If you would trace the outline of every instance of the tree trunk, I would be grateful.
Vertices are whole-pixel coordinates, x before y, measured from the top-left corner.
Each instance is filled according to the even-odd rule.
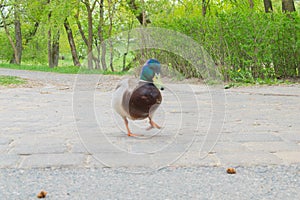
[[[86,7],[88,16],[88,34],[87,43],[88,63],[88,67],[89,69],[93,69],[93,18],[92,14],[94,6],[91,7],[89,1],[90,0],[85,0],[84,3]]]
[[[6,18],[3,13],[3,10],[0,10],[0,12],[2,19],[2,23],[5,30],[5,32],[13,49],[14,53],[14,57],[17,64],[21,63],[20,62],[18,54],[18,51],[16,46],[10,34],[8,27],[7,28]]]
[[[93,60],[95,64],[95,69],[100,69],[100,59],[97,57],[93,55]]]
[[[123,56],[123,64],[122,71],[124,71],[128,70],[126,66],[126,57],[128,54],[129,49],[130,37],[130,33],[132,29],[134,21],[132,20],[130,24],[129,24],[127,37],[126,50],[126,51]]]
[[[85,35],[80,22],[79,19],[79,12],[78,14],[79,10],[75,16],[76,21],[78,29],[85,44],[88,45],[88,41]]]
[[[85,6],[87,11],[88,17],[88,35],[87,39],[82,28],[81,24],[79,20],[79,8],[76,15],[75,16],[78,28],[82,37],[82,38],[87,46],[88,66],[89,69],[93,69],[93,61],[96,57],[93,56],[93,18],[92,14],[96,4],[99,1],[94,1],[92,5],[91,5],[89,0],[81,0],[81,1]]]
[[[80,66],[80,62],[77,54],[77,51],[73,35],[72,30],[67,19],[67,17],[64,22],[64,26],[67,33],[69,43],[71,51],[72,57],[73,62],[74,66]]]
[[[14,52],[14,54],[10,62],[10,63],[17,64],[21,64],[22,50],[23,49],[22,44],[22,39],[21,24],[19,14],[19,5],[15,4],[17,5],[14,5],[14,16],[15,40],[15,45],[17,53],[16,56]],[[16,58],[17,56],[17,60]]]
[[[53,68],[54,66],[53,58],[52,53],[52,31],[51,27],[49,27],[48,32],[48,40],[47,44],[48,52],[48,64],[49,68]],[[48,14],[48,23],[51,24],[50,22],[52,13],[51,10]],[[51,0],[48,0],[47,3],[50,4],[51,2]]]
[[[112,1],[113,0],[108,0],[108,5],[109,3],[108,7],[109,19],[109,24],[110,24],[108,32],[109,37],[111,37],[112,33],[113,23],[113,15],[115,11],[115,6]],[[110,58],[110,64],[109,64],[112,71],[114,71],[113,62],[114,53],[113,46],[113,42],[110,38],[109,42]],[[144,13],[143,21],[143,25],[146,24],[145,15]]]
[[[48,34],[48,44],[47,42],[48,48],[48,65],[51,69],[52,68],[54,67],[53,63],[52,54],[52,44],[51,39],[52,37],[51,30],[49,27]]]
[[[100,41],[101,51],[101,65],[103,70],[107,70],[106,61],[106,45],[104,41],[103,35],[103,31],[102,27],[104,26],[104,0],[100,0],[100,4],[99,9],[100,14],[98,30],[98,36]]]
[[[102,43],[101,44],[101,62],[102,68],[103,70],[107,70],[106,59],[106,43],[104,42]]]
[[[51,68],[58,66],[59,56],[59,40],[60,36],[59,31],[52,37],[51,29],[49,29],[48,32],[48,66]]]
[[[202,16],[205,17],[207,12],[207,8],[210,0],[202,0]]]
[[[48,66],[51,68],[58,66],[59,54],[59,41],[60,35],[59,31],[54,35],[52,37],[52,30],[51,25],[48,30]],[[51,10],[48,15],[48,20],[49,24],[51,24],[50,22],[52,13]],[[47,3],[50,4],[51,2],[51,0],[48,0]]]
[[[249,2],[250,8],[253,9],[254,8],[254,4],[253,0],[248,0]]]
[[[88,53],[88,67],[89,69],[93,69],[93,41],[92,19],[92,13],[90,10],[88,13],[88,43],[87,47]]]
[[[53,65],[54,67],[58,66],[59,56],[59,42],[60,34],[58,30],[57,33],[54,35],[52,43],[52,55]]]
[[[113,50],[113,44],[111,39],[109,43],[110,43],[110,65],[111,71],[114,71],[113,62],[114,53]]]
[[[294,0],[282,0],[282,12],[293,12],[297,11],[295,9]]]
[[[272,4],[271,0],[264,0],[264,5],[265,11],[266,13],[271,12],[273,11]]]
[[[128,0],[128,4],[131,9],[140,23],[141,25],[145,26],[150,23],[152,22],[148,19],[147,19],[145,10],[141,9],[136,3],[135,0]]]
[[[142,9],[142,14],[141,12],[142,16],[142,25],[146,27],[147,25],[147,17],[145,9]],[[141,2],[144,6],[145,3],[144,0],[141,0]]]

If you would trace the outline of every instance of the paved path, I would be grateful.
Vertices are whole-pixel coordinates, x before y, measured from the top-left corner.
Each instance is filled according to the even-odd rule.
[[[272,166],[277,169],[276,173],[280,173],[281,168],[275,166],[284,166],[284,170],[290,171],[288,166],[296,166],[292,174],[296,173],[297,180],[299,180],[300,150],[300,85],[243,87],[224,90],[217,87],[209,87],[203,84],[199,85],[166,83],[166,89],[163,93],[163,103],[155,116],[155,121],[163,126],[163,129],[146,131],[147,121],[129,122],[132,132],[141,134],[139,138],[127,137],[125,133],[123,121],[111,111],[111,98],[112,90],[120,78],[97,75],[68,75],[14,70],[0,69],[0,75],[14,75],[29,79],[33,81],[32,87],[7,88],[0,88],[0,168],[3,175],[20,173],[24,170],[31,173],[33,169],[40,171],[49,168],[65,168],[65,170],[80,169],[95,169],[102,170],[108,167],[118,171],[135,173],[150,172],[166,168],[191,168],[192,172],[197,167],[201,171],[231,167],[253,169],[257,166]],[[298,196],[300,187],[292,189]]]
[[[187,199],[200,200],[204,199],[241,200],[259,200],[264,199],[277,200],[295,200],[299,199],[300,189],[299,166],[292,165],[290,166],[275,166],[241,167],[237,168],[237,174],[233,175],[226,174],[224,169],[220,167],[213,167],[165,168],[156,172],[144,174],[125,173],[111,169],[87,168],[40,169],[4,169],[0,170],[0,195],[1,199],[35,199],[38,192],[42,189],[48,192],[47,199],[55,200],[60,199],[80,200],[85,199],[118,199],[122,200],[143,199],[149,200],[158,199]]]

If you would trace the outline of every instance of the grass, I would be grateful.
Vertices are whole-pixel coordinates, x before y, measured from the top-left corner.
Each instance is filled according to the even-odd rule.
[[[131,72],[124,72],[120,71],[116,72],[99,70],[96,69],[90,70],[86,68],[81,68],[74,66],[61,66],[53,68],[49,68],[48,66],[44,65],[20,65],[0,63],[0,68],[4,68],[24,70],[41,71],[46,72],[50,72],[68,74],[92,74],[115,75],[124,75],[129,73]],[[255,85],[268,85],[287,84],[291,84],[296,82],[299,83],[299,80],[295,81],[271,79],[254,79],[248,80],[248,78],[243,78],[233,81],[232,81],[226,84],[224,88],[227,89],[234,87],[246,86]],[[17,77],[14,77],[0,76],[0,85],[21,84],[25,83],[26,81]],[[209,82],[208,84],[214,84],[213,82]]]
[[[61,67],[49,68],[48,66],[38,65],[22,65],[10,64],[6,64],[2,63],[1,65],[0,63],[0,67],[3,68],[15,69],[22,70],[30,70],[35,71],[52,72],[61,73],[76,74],[79,70],[79,68],[77,67]]]
[[[1,63],[0,66],[0,68],[5,68],[23,70],[41,71],[44,72],[51,72],[67,74],[79,74],[77,73],[84,74],[100,74],[109,75],[107,74],[116,75],[123,75],[127,73],[128,72],[119,72],[105,71],[97,69],[90,70],[85,68],[82,68],[74,66],[60,66],[52,68],[47,67],[49,66],[39,65],[23,65],[7,64]]]
[[[26,80],[20,78],[15,76],[8,76],[0,75],[0,85],[8,86],[11,85],[21,85],[26,83]]]
[[[256,85],[280,85],[284,84],[285,85],[289,85],[297,83],[299,83],[299,80],[280,80],[276,79],[272,80],[268,79],[264,80],[260,79],[256,79],[255,82],[248,83],[244,82],[228,82],[224,87],[224,89],[228,89],[234,87],[244,87]]]

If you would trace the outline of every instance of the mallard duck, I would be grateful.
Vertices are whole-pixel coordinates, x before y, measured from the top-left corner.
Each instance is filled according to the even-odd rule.
[[[148,59],[142,68],[139,80],[129,79],[122,80],[117,86],[113,94],[113,98],[112,103],[114,110],[123,118],[127,131],[127,136],[138,136],[130,131],[128,124],[128,119],[135,120],[149,119],[150,127],[147,129],[156,128],[160,129],[161,127],[152,120],[154,113],[162,102],[162,97],[159,89],[163,90],[160,79],[161,66],[159,62],[155,59]]]

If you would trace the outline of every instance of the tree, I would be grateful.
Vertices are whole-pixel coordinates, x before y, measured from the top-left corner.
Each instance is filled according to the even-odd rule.
[[[70,46],[72,57],[73,62],[74,66],[79,66],[81,65],[78,57],[77,52],[76,45],[74,40],[73,33],[67,18],[66,18],[64,22],[64,26],[67,33],[68,41]]]
[[[141,25],[145,26],[150,23],[152,22],[147,18],[147,16],[145,10],[141,8],[142,7],[138,4],[137,4],[135,0],[128,0],[128,4],[132,11],[135,15]],[[145,1],[141,0],[141,3],[144,4],[144,2]]]
[[[112,36],[113,20],[116,7],[116,3],[111,0],[108,0],[108,9],[109,25],[108,36],[110,37]],[[114,49],[113,48],[113,42],[110,38],[109,43],[110,59],[109,65],[112,71],[114,71],[113,64]],[[143,20],[143,23],[145,23],[145,20]]]
[[[272,4],[271,0],[264,0],[264,5],[265,11],[266,13],[274,11],[273,10]]]
[[[52,68],[58,66],[59,54],[59,44],[60,32],[58,31],[53,34],[52,33],[51,29],[49,29],[48,32],[48,64],[50,68]]]
[[[254,8],[254,4],[253,0],[248,0],[249,2],[250,8],[253,9]]]
[[[6,20],[7,20],[11,11],[11,7],[5,5],[3,0],[1,0],[0,3],[0,13],[2,20],[2,24],[5,30],[6,35],[9,41],[14,53],[14,57],[13,59],[15,64],[20,64],[21,60],[22,44],[20,44],[21,34],[21,27],[20,22],[19,20],[15,20],[14,25],[17,26],[15,25],[19,26],[16,28],[15,26],[15,29],[19,32],[17,33],[18,41],[16,45],[12,37]],[[6,15],[3,13],[6,12]],[[15,17],[17,16],[16,14]]]
[[[51,19],[52,15],[52,10],[50,9],[48,16],[49,29],[48,30],[48,66],[51,68],[58,66],[59,54],[59,43],[60,33],[58,29],[57,28],[58,24],[55,23],[52,27]],[[51,0],[48,0],[48,5],[51,9]]]
[[[294,12],[296,11],[294,3],[294,0],[282,0],[282,11],[285,12]]]
[[[210,0],[202,0],[202,16],[205,17],[206,15],[208,6],[210,2]]]
[[[88,0],[81,0],[81,2],[85,5],[87,13],[88,19],[88,33],[87,44],[88,62],[88,67],[89,69],[93,69],[93,11],[95,7],[97,1],[95,1],[92,3]]]
[[[101,45],[101,61],[102,69],[105,70],[107,69],[106,62],[106,44],[104,43],[104,39],[103,35],[104,35],[103,31],[104,23],[104,0],[100,0],[99,5],[99,17],[98,32],[97,30],[98,37],[100,41],[100,45],[99,45],[97,46],[98,52],[98,56],[100,56],[100,47]]]
[[[20,6],[19,2],[15,1],[13,6],[14,10],[14,20],[15,38],[15,45],[17,53],[15,56],[15,52],[10,62],[14,64],[21,64],[22,52],[23,47],[22,44],[22,33],[21,29],[20,12]]]
[[[27,37],[25,37],[25,45],[26,45],[28,44],[30,40],[32,40],[35,35],[36,35],[38,28],[40,24],[40,22],[35,22],[32,29],[28,31],[30,32],[29,33]]]

